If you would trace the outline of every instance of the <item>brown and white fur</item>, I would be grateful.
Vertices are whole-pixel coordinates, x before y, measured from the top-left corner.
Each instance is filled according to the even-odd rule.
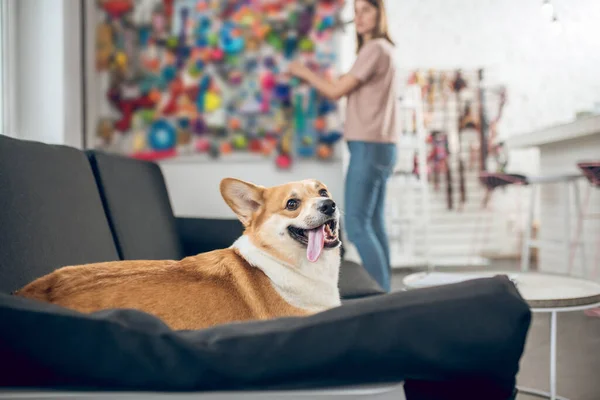
[[[107,309],[123,308],[136,309],[158,316],[173,329],[199,329],[228,322],[308,315],[340,305],[338,282],[340,260],[338,232],[339,211],[335,207],[324,184],[313,180],[295,182],[270,188],[266,188],[235,179],[228,178],[221,182],[221,195],[245,226],[245,232],[231,247],[185,258],[179,261],[168,260],[152,261],[121,261],[64,267],[34,281],[14,294],[48,302],[87,313]],[[307,260],[307,244],[302,229],[311,229],[328,223],[325,245],[317,262]]]

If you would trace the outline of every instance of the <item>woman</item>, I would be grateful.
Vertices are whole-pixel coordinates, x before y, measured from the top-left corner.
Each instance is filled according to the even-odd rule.
[[[351,70],[334,82],[326,80],[298,62],[290,64],[289,73],[307,82],[326,97],[335,100],[348,96],[344,134],[350,153],[350,161],[346,178],[345,197],[345,227],[350,241],[355,244],[365,267],[371,275],[386,291],[390,290],[391,282],[390,253],[384,218],[384,208],[386,193],[386,184],[396,162],[396,100],[395,83],[396,69],[393,62],[393,43],[389,36],[383,0],[355,0],[355,21],[357,37],[357,58]]]

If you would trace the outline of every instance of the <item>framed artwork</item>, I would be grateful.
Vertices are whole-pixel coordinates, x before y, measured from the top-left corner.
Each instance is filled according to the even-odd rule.
[[[344,1],[336,0],[96,0],[93,12],[93,51],[94,65],[87,80],[94,109],[88,127],[92,126],[89,147],[149,160],[160,160],[187,157],[211,160],[249,159],[275,163],[280,168],[288,168],[295,158],[312,158],[326,161],[334,158],[336,145],[342,136],[342,123],[336,104],[286,73],[289,63],[297,59],[319,73],[332,78],[337,67],[336,33],[341,30],[340,14]]]

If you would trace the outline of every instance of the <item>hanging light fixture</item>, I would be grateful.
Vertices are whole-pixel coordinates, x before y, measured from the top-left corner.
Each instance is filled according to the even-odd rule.
[[[554,13],[554,7],[550,0],[544,0],[542,4],[542,14],[543,14],[545,18],[550,19],[553,17]]]
[[[559,36],[562,32],[562,25],[558,19],[556,15],[555,14],[552,18],[551,28],[553,33],[555,36]]]

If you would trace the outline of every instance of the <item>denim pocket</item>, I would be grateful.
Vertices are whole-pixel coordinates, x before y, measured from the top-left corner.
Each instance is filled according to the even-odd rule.
[[[397,148],[395,144],[387,143],[370,143],[366,150],[366,158],[371,166],[384,173],[391,174],[395,166],[397,158]]]

